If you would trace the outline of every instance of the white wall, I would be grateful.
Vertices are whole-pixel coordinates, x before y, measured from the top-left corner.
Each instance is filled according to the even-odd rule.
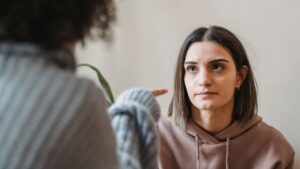
[[[88,42],[86,48],[77,47],[77,57],[80,63],[90,63],[100,68],[110,83],[116,96],[127,87],[140,86],[150,89],[164,87],[172,89],[172,84],[176,58],[181,44],[188,33],[199,26],[220,25],[229,29],[238,35],[247,49],[258,82],[259,92],[259,114],[270,124],[274,126],[282,132],[293,146],[296,152],[296,166],[300,169],[300,135],[297,131],[299,126],[300,112],[298,108],[300,104],[299,93],[300,79],[297,75],[300,71],[300,1],[296,0],[208,0],[153,0],[149,1],[143,0],[117,0],[118,20],[115,26],[115,41],[111,44],[107,44],[97,41]],[[163,111],[167,110],[172,91],[168,94],[159,98]],[[80,68],[79,75],[88,76],[95,79],[94,73],[84,68]]]

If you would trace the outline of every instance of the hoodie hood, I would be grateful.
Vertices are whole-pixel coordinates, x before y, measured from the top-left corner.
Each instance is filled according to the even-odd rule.
[[[231,140],[236,138],[242,135],[247,132],[247,131],[261,122],[262,122],[262,118],[259,116],[255,116],[255,117],[250,120],[250,121],[242,123],[236,121],[234,122],[229,126],[225,129],[218,133],[214,135],[212,135],[208,133],[200,127],[191,119],[189,119],[187,124],[186,133],[191,136],[194,137],[199,136],[197,137],[201,138],[201,142],[213,144],[217,144],[225,141],[229,138]]]
[[[189,119],[186,130],[187,134],[195,138],[195,147],[197,151],[196,152],[197,164],[196,162],[197,169],[201,168],[200,167],[200,154],[199,145],[202,144],[218,144],[224,142],[226,142],[225,149],[225,157],[224,162],[225,160],[225,167],[223,168],[229,169],[229,158],[230,140],[238,137],[245,133],[250,129],[258,124],[262,121],[262,117],[256,116],[254,118],[249,121],[245,123],[241,123],[236,121],[231,124],[231,125],[220,132],[214,135],[209,134],[200,127],[191,119]]]
[[[248,169],[259,168],[268,169],[272,168],[285,169],[292,169],[293,165],[294,151],[290,145],[280,132],[262,121],[262,117],[256,116],[251,120],[247,122],[234,122],[222,131],[214,135],[210,134],[197,125],[192,119],[188,121],[186,130],[182,131],[174,122],[171,117],[166,117],[162,116],[159,121],[158,125],[160,136],[160,154],[159,161],[160,169],[211,169]]]

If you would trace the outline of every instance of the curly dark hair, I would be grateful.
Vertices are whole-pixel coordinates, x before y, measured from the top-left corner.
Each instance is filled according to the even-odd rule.
[[[90,28],[95,27],[96,31],[101,38],[107,38],[111,33],[111,25],[115,18],[115,7],[112,0],[0,0],[0,41],[27,42],[39,45],[47,49],[61,48],[66,43],[78,40],[83,40],[86,35],[91,35]]]

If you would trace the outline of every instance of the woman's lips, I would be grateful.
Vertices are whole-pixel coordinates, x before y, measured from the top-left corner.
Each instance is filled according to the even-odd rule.
[[[212,96],[217,94],[217,92],[207,91],[203,92],[199,92],[194,94],[194,96],[195,96],[198,97],[196,96],[203,97],[207,97]]]

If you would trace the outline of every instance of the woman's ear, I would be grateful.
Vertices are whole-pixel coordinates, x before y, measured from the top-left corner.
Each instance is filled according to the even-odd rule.
[[[239,89],[242,84],[244,80],[247,75],[248,71],[248,67],[245,65],[243,65],[241,69],[238,70],[237,74],[238,78],[237,76],[236,88]]]

